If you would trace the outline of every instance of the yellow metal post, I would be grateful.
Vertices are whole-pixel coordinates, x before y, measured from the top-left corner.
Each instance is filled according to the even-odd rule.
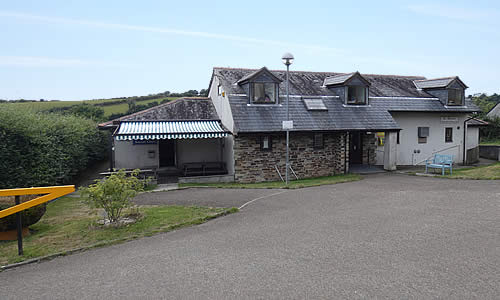
[[[18,241],[18,251],[19,255],[23,255],[21,214],[23,210],[49,201],[76,191],[74,185],[70,185],[68,186],[38,187],[30,188],[24,188],[0,190],[0,196],[15,196],[15,201],[16,205],[0,211],[0,219],[15,213],[17,214],[16,218]],[[40,194],[44,195],[33,199],[20,204],[20,195],[40,195]]]

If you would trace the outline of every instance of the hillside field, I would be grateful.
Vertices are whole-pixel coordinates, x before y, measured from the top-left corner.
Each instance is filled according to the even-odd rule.
[[[94,105],[103,103],[108,102],[117,102],[121,101],[123,102],[110,105],[106,105],[100,106],[104,111],[104,115],[107,117],[112,114],[123,113],[127,112],[128,108],[127,99],[125,98],[117,98],[113,99],[86,100],[74,101],[60,101],[28,102],[0,103],[0,108],[2,104],[16,107],[23,110],[37,111],[44,111],[49,110],[55,108],[63,108],[68,107],[79,104],[86,103]],[[158,97],[160,98],[148,99],[146,100],[136,99],[136,105],[144,105],[155,101],[159,103],[166,99],[173,100],[179,97]]]

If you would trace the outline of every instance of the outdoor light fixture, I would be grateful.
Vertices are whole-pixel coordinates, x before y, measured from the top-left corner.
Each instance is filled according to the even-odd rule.
[[[284,64],[288,66],[292,64],[294,60],[294,56],[290,53],[286,52],[288,53],[286,53],[282,56],[282,60]]]
[[[286,74],[286,90],[287,94],[286,111],[286,121],[283,121],[283,127],[286,131],[286,169],[285,173],[286,181],[286,185],[288,185],[289,181],[289,130],[293,128],[293,121],[290,121],[289,114],[289,66],[294,62],[294,56],[290,53],[286,52],[282,57],[282,62],[287,66]]]

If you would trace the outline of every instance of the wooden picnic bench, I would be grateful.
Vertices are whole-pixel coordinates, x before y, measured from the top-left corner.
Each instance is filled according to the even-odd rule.
[[[184,176],[200,176],[211,175],[226,174],[227,172],[226,167],[224,162],[195,162],[191,163],[184,163]]]
[[[453,155],[449,155],[435,154],[433,158],[431,159],[426,160],[426,168],[425,172],[428,173],[429,168],[440,169],[442,170],[442,174],[444,177],[445,173],[445,169],[449,169],[450,176],[451,174],[452,176]]]

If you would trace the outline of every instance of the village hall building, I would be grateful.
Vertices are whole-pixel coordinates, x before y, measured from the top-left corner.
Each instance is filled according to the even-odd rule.
[[[387,170],[396,170],[397,166],[422,164],[436,153],[452,155],[455,163],[466,163],[475,159],[478,145],[477,128],[467,126],[479,108],[465,98],[466,85],[457,77],[430,79],[424,77],[362,74],[358,72],[345,73],[289,71],[290,89],[289,115],[294,124],[290,134],[290,161],[293,172],[299,178],[326,176],[344,173],[358,165],[378,165]],[[179,176],[179,180],[255,182],[280,180],[285,171],[285,132],[282,127],[282,121],[286,120],[286,72],[263,69],[214,68],[210,81],[208,97],[182,98],[102,124],[100,128],[111,128],[113,132],[113,167],[119,169],[153,169],[155,173]]]

